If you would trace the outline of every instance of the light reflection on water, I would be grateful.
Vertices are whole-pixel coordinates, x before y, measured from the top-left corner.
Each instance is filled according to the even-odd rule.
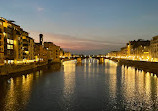
[[[120,65],[110,60],[105,59],[104,63],[99,63],[99,61],[95,59],[85,59],[82,63],[78,64],[73,61],[65,62],[60,70],[52,72],[52,68],[54,68],[54,66],[47,69],[47,71],[42,70],[18,77],[16,77],[6,80],[0,80],[0,111],[19,111],[23,110],[32,111],[41,111],[46,110],[61,111],[86,111],[120,110],[158,110],[158,79],[154,74],[136,69],[133,67],[129,67],[124,65],[120,66]]]
[[[22,107],[23,108],[27,103],[30,97],[31,91],[33,89],[31,89],[33,78],[33,74],[30,74],[25,76],[23,75],[22,77],[12,78],[7,82],[11,83],[9,84],[7,92],[5,98],[4,96],[5,103],[4,110],[7,111],[15,111],[19,110],[19,107]]]
[[[71,109],[72,106],[70,105],[74,102],[73,99],[75,84],[75,77],[76,63],[75,65],[73,61],[71,61],[63,64],[64,66],[64,85],[63,96],[64,100],[63,98],[63,103],[64,103],[62,107],[63,107],[62,110],[66,109],[68,109],[66,108]]]

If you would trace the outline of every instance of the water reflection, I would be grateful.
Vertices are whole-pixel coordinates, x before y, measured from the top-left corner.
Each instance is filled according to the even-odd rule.
[[[75,78],[76,64],[74,61],[68,61],[63,64],[64,66],[64,88],[63,92],[64,102],[62,110],[63,109],[72,110],[73,106],[71,106],[73,102],[73,97],[75,85]]]
[[[73,61],[65,62],[63,64],[63,68],[57,71],[53,71],[55,67],[53,65],[45,70],[42,70],[18,77],[16,77],[9,79],[0,79],[0,111],[16,111],[25,110],[29,111],[33,110],[50,110],[55,111],[64,110],[69,111],[73,110],[84,111],[89,111],[96,110],[94,111],[115,110],[151,110],[155,111],[158,110],[158,81],[157,77],[152,73],[142,71],[135,68],[123,65],[121,66],[117,63],[107,59],[102,63],[95,59],[84,59],[83,63],[77,64]]]
[[[107,71],[109,75],[109,92],[112,99],[113,101],[116,97],[116,88],[117,78],[116,74],[117,76],[117,63],[116,63],[112,61],[108,61],[109,67],[111,68],[106,68],[106,67],[104,68],[108,70]]]
[[[137,68],[121,65],[123,66],[118,66],[118,64],[114,62],[109,60],[105,60],[105,74],[108,74],[109,86],[109,92],[111,100],[113,107],[113,109],[117,109],[118,110],[121,108],[128,110],[156,110],[158,109],[157,105],[158,107],[158,81],[157,76],[152,74],[148,72],[145,72],[141,70],[135,69]],[[120,67],[121,71],[118,70]],[[107,82],[106,80],[105,83]],[[117,106],[120,105],[119,107]]]
[[[158,102],[157,96],[158,98],[158,89],[157,78],[155,78],[152,76],[151,76],[149,72],[145,73],[144,71],[136,69],[132,67],[122,66],[122,76],[123,90],[123,95],[125,99],[124,100],[126,110],[156,110],[156,107],[154,106],[158,105],[157,100]],[[155,97],[152,97],[153,96]]]
[[[12,78],[9,80],[7,81],[10,83],[8,89],[8,90],[4,99],[5,100],[5,104],[4,109],[6,111],[16,111],[20,110],[19,108],[23,109],[28,102],[28,100],[29,100],[32,88],[33,74],[29,74],[25,76],[23,75],[22,77]],[[19,104],[20,103],[22,104]]]

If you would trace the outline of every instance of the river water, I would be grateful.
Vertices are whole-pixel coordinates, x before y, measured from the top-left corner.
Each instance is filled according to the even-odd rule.
[[[128,67],[114,62],[106,59],[104,63],[100,63],[94,59],[86,59],[82,61],[82,64],[77,64],[73,61],[69,61],[65,62],[61,65],[53,65],[41,70],[33,72],[29,74],[16,77],[0,79],[0,111],[105,111],[142,110],[158,111],[158,79],[156,75],[150,73],[135,69],[134,67]]]

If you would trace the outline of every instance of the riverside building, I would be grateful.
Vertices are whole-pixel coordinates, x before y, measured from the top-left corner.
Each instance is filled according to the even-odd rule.
[[[64,57],[67,58],[71,58],[71,53],[69,52],[64,52]]]
[[[137,39],[139,40],[135,41],[137,40],[131,41],[130,40],[128,44],[127,42],[127,55],[129,56],[133,56],[134,55],[134,51],[137,47],[142,46],[149,46],[150,45],[150,41],[148,40]]]
[[[47,51],[48,56],[49,60],[51,60],[53,62],[60,62],[60,57],[59,59],[60,55],[60,47],[54,44],[52,43],[54,42],[44,42],[44,47]]]
[[[158,61],[158,36],[156,36],[152,38],[150,45],[150,49],[151,57],[153,61]]]
[[[36,61],[43,62],[60,62],[60,57],[59,59],[60,53],[60,47],[54,44],[52,43],[54,42],[43,42],[43,34],[40,34],[39,37],[39,43],[35,43],[35,51],[34,49]]]
[[[46,54],[48,54],[46,49],[44,48],[43,35],[44,34],[39,34],[39,43],[35,43],[35,47],[34,45],[35,49],[34,47],[35,57],[36,61],[41,62],[47,62],[48,60],[48,55]]]
[[[30,39],[28,32],[24,31],[21,27],[13,23],[15,22],[10,20],[6,20],[6,19],[1,17],[0,20],[0,64],[3,65],[4,63],[7,64],[15,64],[20,63],[33,62],[34,60],[34,41],[31,37]]]
[[[110,52],[107,56],[109,57],[124,58],[122,59],[136,60],[151,61],[152,61],[151,54],[152,50],[151,52],[152,46],[150,45],[150,41],[148,40],[144,40],[140,39],[137,41],[129,41],[129,43],[127,43],[127,46],[120,49],[122,50],[118,51],[113,52],[115,51]]]

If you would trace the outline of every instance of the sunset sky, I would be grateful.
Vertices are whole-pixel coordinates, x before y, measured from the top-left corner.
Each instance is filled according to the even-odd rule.
[[[139,39],[150,39],[154,36],[158,35],[158,0],[5,0],[1,1],[0,12],[0,16],[10,20],[15,20],[15,23],[21,26],[25,31],[29,32],[31,37],[35,39],[36,42],[38,42],[38,37],[39,33],[44,33],[44,41],[51,41],[65,49],[70,51],[74,53],[93,54],[104,54],[108,52],[108,51],[120,49],[122,47],[130,40]]]

